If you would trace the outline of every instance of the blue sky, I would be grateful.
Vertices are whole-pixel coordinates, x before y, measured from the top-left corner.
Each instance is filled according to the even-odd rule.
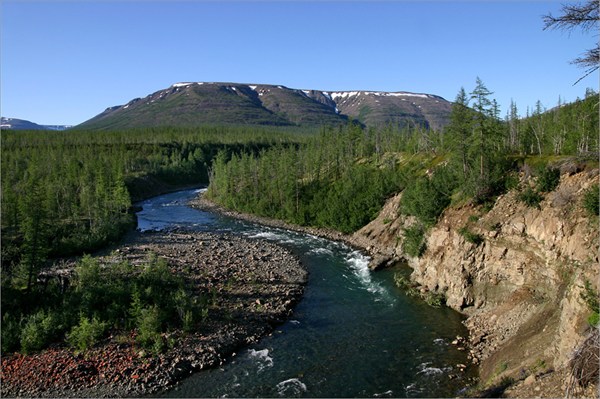
[[[182,81],[214,81],[279,84],[298,89],[336,90],[409,91],[436,94],[453,101],[461,86],[471,92],[479,75],[505,112],[513,98],[522,114],[539,99],[546,108],[556,106],[559,96],[568,102],[584,96],[586,87],[598,88],[598,72],[572,86],[584,71],[568,63],[594,44],[599,37],[579,32],[543,31],[542,14],[559,14],[561,3],[557,1],[352,1],[179,1],[52,1],[2,0],[1,5],[1,116],[25,119],[42,124],[78,124],[114,105],[119,105]]]

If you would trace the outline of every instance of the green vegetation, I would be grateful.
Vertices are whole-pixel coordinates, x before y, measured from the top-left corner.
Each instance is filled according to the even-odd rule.
[[[581,297],[588,307],[590,309],[591,313],[588,319],[588,324],[593,327],[597,327],[600,320],[600,297],[598,291],[593,288],[590,281],[586,280],[583,288],[584,290],[581,295]]]
[[[469,228],[465,226],[466,227],[461,227],[458,231],[465,239],[468,242],[473,244],[477,246],[481,244],[484,240],[483,236],[470,230]]]
[[[558,185],[560,181],[560,169],[547,166],[543,168],[539,174],[537,182],[537,189],[541,192],[550,192],[554,190]]]
[[[531,187],[527,186],[524,190],[519,193],[517,197],[519,201],[524,203],[530,207],[540,208],[540,203],[543,199],[542,195]]]
[[[441,307],[445,302],[445,297],[443,294],[430,291],[421,291],[416,284],[410,281],[410,279],[401,272],[397,272],[394,276],[394,281],[397,287],[403,290],[408,296],[421,298],[424,302],[430,306],[435,307]]]
[[[586,190],[584,194],[583,201],[584,210],[585,209],[589,216],[593,216],[597,217],[600,212],[600,190],[598,184],[594,184]]]
[[[158,353],[170,344],[161,338],[166,328],[193,331],[207,315],[206,298],[194,298],[182,279],[174,277],[160,261],[151,258],[144,270],[124,264],[106,268],[85,257],[77,268],[77,278],[69,288],[59,285],[55,279],[39,278],[55,258],[88,253],[118,239],[134,222],[132,202],[154,192],[148,185],[166,189],[184,185],[211,182],[206,196],[225,207],[305,225],[331,228],[349,234],[375,218],[388,196],[403,191],[399,212],[416,217],[416,224],[404,232],[404,251],[413,257],[423,254],[425,234],[451,204],[472,203],[483,211],[494,203],[497,196],[518,185],[518,163],[534,156],[542,159],[562,155],[587,157],[598,152],[597,94],[589,90],[584,99],[546,111],[539,105],[525,118],[520,118],[514,103],[504,121],[500,118],[497,103],[479,78],[470,94],[461,88],[453,107],[450,124],[441,132],[416,127],[396,127],[364,128],[356,123],[305,131],[297,128],[253,127],[154,128],[106,132],[72,131],[7,131],[2,133],[2,192],[1,215],[2,241],[2,350],[32,352],[65,338],[76,350],[85,350],[112,330],[136,329],[138,343]],[[535,187],[528,184],[519,197],[530,206],[538,206],[544,194],[555,189],[560,179],[559,170],[548,167],[539,171]],[[587,190],[582,204],[590,215],[598,215],[598,185]],[[468,241],[479,244],[483,238],[466,227],[462,233]]]
[[[245,153],[228,157],[225,153],[218,154],[212,170],[211,181],[207,195],[211,199],[229,208],[284,220],[297,224],[333,228],[342,232],[349,233],[361,227],[377,215],[387,196],[403,188],[406,177],[395,158],[383,158],[383,149],[377,149],[375,143],[385,141],[391,148],[406,138],[393,131],[380,132],[366,131],[353,123],[338,129],[323,129],[319,135],[309,138],[306,142],[294,147],[279,145],[261,152],[257,155]]]
[[[560,181],[560,169],[546,165],[541,167],[537,175],[537,179],[535,189],[530,184],[520,191],[516,198],[530,207],[540,208],[540,203],[544,198],[543,194],[555,190]]]
[[[422,255],[426,248],[424,241],[424,234],[425,232],[423,226],[419,224],[415,224],[415,225],[408,228],[404,229],[404,240],[402,246],[403,252],[412,257],[419,257]]]
[[[153,307],[149,297],[155,297],[159,312],[160,329],[181,323],[186,330],[191,330],[199,318],[189,304],[184,304],[180,294],[178,306],[169,295],[164,296],[166,272],[154,286],[146,286],[146,282],[123,276],[108,276],[106,286],[97,281],[105,272],[85,258],[78,268],[78,283],[67,293],[51,279],[37,277],[51,265],[53,258],[82,254],[97,249],[118,238],[135,224],[131,209],[132,201],[155,191],[147,187],[153,184],[159,188],[170,188],[178,185],[207,183],[212,160],[217,154],[256,153],[275,145],[293,146],[307,139],[305,135],[292,130],[281,131],[273,128],[219,127],[205,127],[194,129],[142,129],[108,132],[66,131],[2,131],[2,197],[1,210],[2,244],[2,347],[4,351],[20,350],[27,352],[38,350],[54,341],[61,341],[66,335],[71,345],[81,350],[97,339],[103,328],[133,328],[139,324],[149,328],[148,319],[128,318],[129,306],[135,283],[154,293],[139,292],[141,303]],[[177,322],[166,314],[181,314]],[[128,321],[117,326],[112,322],[118,319]],[[149,279],[143,272],[140,278]]]
[[[59,342],[66,337],[67,343],[78,351],[83,351],[93,346],[110,331],[123,331],[136,330],[138,344],[159,354],[166,346],[160,333],[175,329],[196,329],[205,316],[209,300],[194,293],[183,278],[170,272],[164,260],[150,256],[143,265],[135,266],[128,263],[106,266],[100,265],[97,259],[86,255],[76,267],[74,280],[66,291],[56,284],[49,285],[35,303],[30,302],[32,295],[24,292],[11,292],[11,303],[3,303],[2,351],[7,352],[18,351],[29,353],[42,349],[54,342]]]
[[[117,238],[135,222],[130,211],[132,201],[147,194],[149,185],[172,187],[177,185],[208,183],[208,172],[214,158],[219,151],[229,154],[242,152],[256,153],[283,141],[288,146],[305,139],[303,135],[264,128],[206,128],[195,129],[141,129],[119,132],[89,132],[83,131],[43,132],[7,131],[2,134],[2,244],[3,278],[30,290],[34,284],[33,278],[46,264],[46,258],[78,254],[94,250]]]
[[[230,156],[223,154],[217,157],[212,171],[208,197],[223,206],[241,211],[285,220],[297,224],[332,228],[345,233],[353,232],[374,218],[389,195],[403,189],[400,212],[417,217],[419,226],[406,232],[409,236],[405,241],[405,251],[414,256],[423,253],[422,237],[451,203],[472,201],[476,205],[483,205],[483,211],[490,208],[498,195],[518,186],[518,160],[532,156],[563,154],[584,154],[598,148],[597,138],[592,134],[598,125],[597,113],[594,108],[594,93],[588,91],[586,99],[545,112],[538,106],[534,114],[523,119],[519,118],[516,105],[512,104],[505,121],[500,118],[498,104],[490,98],[492,92],[477,78],[475,89],[468,94],[461,88],[454,104],[450,122],[444,133],[419,129],[366,129],[351,123],[338,129],[328,128],[294,147],[280,145],[257,153],[245,153]],[[530,206],[539,206],[543,193],[554,190],[560,179],[559,169],[546,166],[538,174],[536,189],[528,187],[518,197]],[[482,236],[465,231],[465,237],[473,243],[482,243]],[[592,123],[581,124],[580,117]]]

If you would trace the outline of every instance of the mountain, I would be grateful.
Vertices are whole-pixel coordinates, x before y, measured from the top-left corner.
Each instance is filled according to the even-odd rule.
[[[331,97],[340,113],[358,120],[368,126],[376,126],[389,123],[400,126],[411,125],[417,125],[438,130],[448,123],[452,104],[441,97],[429,94],[423,94],[404,92],[386,92],[354,91],[352,92],[340,92],[324,93]]]
[[[124,105],[107,108],[104,112],[81,124],[77,128],[105,130],[138,127],[171,126],[196,126],[204,124],[226,124],[300,126],[336,125],[347,122],[350,117],[368,126],[376,126],[390,123],[402,126],[415,125],[437,129],[448,123],[451,104],[440,96],[403,92],[382,92],[356,91],[334,92],[292,89],[280,85],[188,82],[175,84],[166,89],[160,90],[143,98],[136,98]]]
[[[0,124],[0,129],[5,130],[55,130],[60,131],[65,130],[71,127],[67,125],[41,125],[25,120],[15,118],[11,118],[1,117]]]

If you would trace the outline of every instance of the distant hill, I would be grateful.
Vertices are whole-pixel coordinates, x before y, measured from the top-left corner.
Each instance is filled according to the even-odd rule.
[[[333,92],[293,89],[279,85],[189,82],[175,84],[166,89],[160,90],[143,98],[136,98],[124,105],[111,107],[95,117],[77,126],[77,128],[108,130],[137,127],[174,126],[188,127],[208,124],[306,126],[335,125],[348,122],[349,117],[371,127],[391,123],[402,126],[415,125],[438,129],[448,123],[452,104],[438,96],[403,92],[373,92],[363,91]]]
[[[41,125],[25,120],[14,118],[1,117],[0,124],[0,129],[5,130],[66,130],[72,126],[66,125]]]

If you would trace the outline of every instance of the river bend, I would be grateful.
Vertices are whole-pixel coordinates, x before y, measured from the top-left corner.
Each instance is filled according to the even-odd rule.
[[[404,295],[393,283],[394,269],[371,273],[367,267],[369,258],[344,244],[305,234],[255,224],[191,208],[186,204],[202,190],[186,190],[156,197],[140,203],[143,209],[137,214],[139,230],[157,230],[177,227],[204,231],[232,233],[275,242],[293,251],[309,271],[309,278],[304,297],[289,320],[256,344],[240,351],[220,368],[196,373],[163,395],[171,397],[455,397],[476,372],[470,368],[462,373],[456,365],[467,364],[466,352],[457,350],[450,342],[458,335],[465,336],[467,332],[458,313],[448,308],[432,308],[421,301]]]

